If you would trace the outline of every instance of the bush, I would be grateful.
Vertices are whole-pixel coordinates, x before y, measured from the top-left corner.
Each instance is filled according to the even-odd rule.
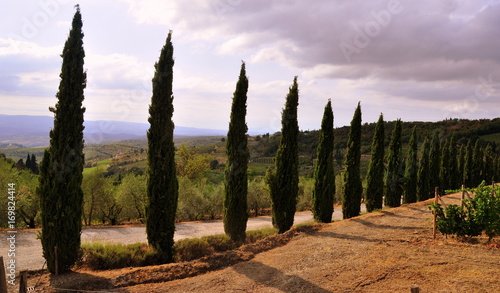
[[[269,236],[277,234],[277,229],[273,228],[263,228],[261,229],[255,230],[251,230],[246,232],[246,244],[249,244],[265,238]]]
[[[196,238],[186,238],[175,242],[174,247],[175,254],[173,259],[177,262],[185,261],[189,261],[195,259],[208,255],[214,252],[214,248],[204,239]]]
[[[205,236],[201,238],[201,239],[207,242],[215,251],[220,252],[221,252],[233,249],[237,247],[236,243],[233,242],[228,235],[224,234],[220,234],[218,235]]]
[[[445,210],[440,204],[431,203],[430,208],[437,216],[437,220],[436,229],[445,235],[455,235],[459,237],[472,237],[480,235],[484,231],[489,238],[489,241],[500,234],[500,187],[496,187],[486,186],[484,181],[477,189],[473,198],[463,200],[463,206],[453,205],[448,205]]]
[[[82,244],[83,258],[80,262],[80,265],[96,270],[103,270],[127,267],[136,267],[157,264],[161,264],[161,259],[155,250],[146,244],[138,243],[128,245],[116,244],[107,244],[94,243],[90,244]]]

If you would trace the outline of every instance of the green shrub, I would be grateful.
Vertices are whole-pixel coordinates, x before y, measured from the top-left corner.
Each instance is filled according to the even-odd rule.
[[[133,267],[151,265],[160,263],[160,257],[153,248],[149,247],[147,244],[137,243],[128,245],[118,244],[111,244],[91,243],[91,244],[82,244],[83,258],[80,265],[97,270],[113,269],[127,267]]]
[[[206,240],[198,238],[186,238],[175,242],[174,247],[175,253],[174,258],[175,262],[188,261],[195,259],[208,255],[214,252],[214,249]]]
[[[265,238],[269,236],[277,234],[277,229],[273,228],[263,228],[261,229],[255,230],[251,230],[246,232],[246,242],[247,244],[256,242],[257,241]]]
[[[233,249],[237,247],[236,243],[233,242],[228,235],[224,234],[217,234],[219,235],[215,235],[205,236],[201,238],[201,239],[207,242],[215,251],[220,252],[221,252]]]

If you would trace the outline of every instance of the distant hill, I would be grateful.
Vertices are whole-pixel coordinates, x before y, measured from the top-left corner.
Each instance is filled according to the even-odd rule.
[[[13,115],[8,115],[0,114],[0,144],[7,145],[12,145],[16,144],[28,147],[39,147],[48,146],[49,142],[49,132],[53,125],[53,117],[45,116]],[[94,144],[114,142],[132,139],[141,139],[146,137],[146,133],[149,128],[149,124],[145,123],[140,123],[113,121],[99,121],[84,121],[85,128],[84,133],[86,144]],[[226,136],[227,130],[208,129],[176,126],[173,134],[177,137],[214,136]]]

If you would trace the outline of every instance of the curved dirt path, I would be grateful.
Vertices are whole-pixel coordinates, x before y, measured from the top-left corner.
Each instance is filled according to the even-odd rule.
[[[36,270],[41,269],[44,264],[43,254],[40,240],[36,239],[39,229],[31,229],[29,230],[19,230],[16,234],[16,269],[18,272],[22,270]],[[140,242],[147,243],[147,238],[144,226],[132,227],[121,227],[86,228],[84,227],[82,231],[82,243],[96,242],[109,243],[117,243],[128,244]],[[222,221],[206,221],[202,222],[184,222],[176,224],[175,240],[187,238],[193,238],[224,233]],[[260,216],[262,217],[250,218],[247,225],[247,230],[252,230],[272,226],[271,216]],[[4,256],[4,261],[11,260],[7,256],[9,242],[5,239],[9,236],[7,232],[0,232],[0,254]],[[298,212],[295,216],[295,224],[298,224],[312,221],[312,216],[311,212]],[[342,218],[341,207],[336,207],[334,215],[334,219],[339,220]]]
[[[500,292],[500,251],[498,247],[485,245],[485,238],[480,239],[480,244],[468,244],[445,238],[440,234],[436,240],[432,240],[432,215],[428,208],[430,200],[397,208],[385,210],[326,225],[320,231],[294,238],[286,245],[260,254],[251,260],[239,263],[225,269],[190,278],[163,283],[145,284],[116,289],[116,292],[410,292],[409,288],[415,284],[420,287],[421,292]],[[451,195],[444,198],[445,203],[459,203],[459,195]]]

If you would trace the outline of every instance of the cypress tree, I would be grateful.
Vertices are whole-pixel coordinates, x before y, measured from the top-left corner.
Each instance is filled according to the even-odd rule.
[[[25,168],[31,171],[32,169],[32,164],[30,155],[28,153],[25,164]]]
[[[83,45],[82,18],[77,4],[70,32],[61,55],[63,59],[56,105],[50,109],[54,114],[54,126],[50,133],[50,147],[46,149],[42,164],[38,190],[41,200],[41,214],[42,232],[41,239],[44,257],[47,261],[48,270],[53,273],[56,267],[55,260],[55,252],[57,248],[57,264],[59,272],[67,271],[78,259],[80,255],[80,241],[83,195],[81,187],[84,162],[83,145],[83,125],[85,109],[82,105],[86,83],[86,73],[83,68],[85,55]]]
[[[247,177],[247,172],[249,155],[247,138],[246,109],[248,85],[248,79],[246,75],[245,63],[242,63],[239,77],[233,97],[229,129],[226,142],[227,161],[225,169],[225,196],[223,208],[224,219],[223,220],[225,233],[229,235],[231,239],[237,243],[241,244],[245,243],[247,220],[248,220],[247,203],[248,182]]]
[[[472,187],[476,187],[482,182],[483,178],[483,151],[481,146],[479,142],[479,140],[477,140],[474,147],[473,154],[472,163],[471,174],[472,182]]]
[[[401,199],[403,191],[404,169],[402,168],[401,151],[402,153],[401,136],[401,121],[402,120],[398,119],[393,130],[391,139],[389,147],[388,164],[385,186],[385,205],[391,207],[397,207],[401,205]]]
[[[172,90],[174,61],[173,56],[173,46],[171,40],[172,32],[170,31],[160,54],[159,60],[155,65],[155,72],[152,82],[152,97],[149,109],[149,119],[150,127],[147,133],[148,143],[148,170],[147,193],[149,200],[146,209],[146,231],[149,244],[155,248],[162,256],[164,262],[172,262],[175,226],[175,218],[178,201],[178,181],[176,176],[175,153],[173,138],[174,125],[172,118],[174,109],[173,104],[173,94]]]
[[[449,168],[450,162],[449,154],[450,150],[450,141],[446,140],[441,149],[441,156],[440,171],[439,175],[440,181],[439,188],[440,186],[440,193],[443,195],[445,192],[446,189],[447,191],[450,187],[450,172]]]
[[[325,107],[321,126],[319,142],[317,150],[317,160],[314,173],[315,182],[312,197],[312,208],[315,220],[325,223],[330,223],[332,218],[335,190],[334,157],[333,159],[334,150],[333,113],[330,99]]]
[[[412,203],[416,202],[417,198],[417,184],[418,176],[417,153],[417,138],[416,125],[412,131],[409,144],[409,149],[406,157],[406,161],[404,181],[404,186],[403,203]]]
[[[474,151],[472,146],[472,142],[473,141],[469,140],[466,147],[466,151],[464,163],[463,176],[463,180],[465,187],[470,188],[474,187],[472,171],[473,167],[473,161]]]
[[[449,159],[449,167],[448,165],[449,173],[449,180],[448,185],[450,189],[455,189],[459,188],[461,184],[459,179],[460,179],[461,174],[458,169],[458,166],[459,154],[457,154],[457,147],[455,134],[451,136],[448,155]]]
[[[487,184],[491,184],[494,180],[494,158],[493,149],[492,147],[489,143],[484,150],[483,158],[483,173],[482,180],[485,180]]]
[[[351,122],[348,138],[347,151],[345,165],[344,180],[342,204],[343,216],[344,219],[355,217],[360,214],[361,199],[363,190],[360,174],[361,142],[361,125],[362,117],[360,104],[359,102]]]
[[[429,183],[431,190],[430,196],[434,195],[434,188],[439,186],[441,181],[440,178],[440,166],[441,162],[440,158],[441,156],[441,152],[439,136],[437,132],[435,132],[431,140],[429,155]]]
[[[426,138],[422,146],[420,158],[418,166],[417,183],[417,201],[421,201],[425,200],[429,198],[432,191],[430,184],[429,176],[429,151],[430,145],[429,140],[430,139]]]
[[[383,114],[381,114],[376,125],[375,131],[372,143],[371,158],[368,168],[366,198],[366,208],[369,213],[376,209],[382,209],[384,190],[384,178],[385,168],[384,164],[385,148],[384,141],[385,139]]]
[[[39,174],[39,169],[37,161],[35,154],[32,154],[31,157],[31,172],[35,174]]]
[[[464,144],[463,143],[460,147],[458,159],[457,170],[457,175],[458,173],[457,180],[457,187],[460,187],[460,185],[464,184],[464,179],[463,181],[464,175],[465,160],[466,154],[466,145]]]
[[[266,178],[270,188],[270,192],[272,203],[272,215],[273,225],[277,228],[279,233],[283,233],[290,229],[293,224],[298,192],[298,139],[299,131],[297,117],[297,113],[299,94],[297,78],[296,76],[286,98],[285,108],[282,113],[282,136],[275,160],[275,170],[268,170]]]

